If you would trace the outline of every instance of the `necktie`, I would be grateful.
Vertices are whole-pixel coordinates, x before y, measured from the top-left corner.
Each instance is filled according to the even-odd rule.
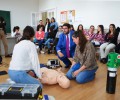
[[[66,49],[67,57],[69,58],[70,57],[69,46],[69,38],[67,33],[66,44]]]

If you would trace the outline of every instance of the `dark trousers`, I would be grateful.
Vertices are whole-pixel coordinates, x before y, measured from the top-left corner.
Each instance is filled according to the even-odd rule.
[[[53,46],[56,46],[59,40],[59,38],[55,38],[54,43],[53,41]]]
[[[59,57],[58,55],[58,57],[66,66],[70,66],[72,64],[70,60],[69,60],[67,56],[64,55],[63,57]],[[69,56],[72,57],[72,55]],[[70,52],[70,54],[71,54],[71,53]]]
[[[116,53],[120,53],[120,42],[117,46],[116,44],[115,51]]]
[[[42,50],[42,44],[44,43],[44,39],[40,40],[37,40],[37,41],[39,45],[40,50]]]

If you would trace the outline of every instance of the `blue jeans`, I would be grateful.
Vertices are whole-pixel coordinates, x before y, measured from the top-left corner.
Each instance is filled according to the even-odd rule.
[[[45,41],[45,46],[46,44],[49,49],[50,47],[50,43],[54,42],[53,41],[53,39],[49,39],[51,38],[47,39],[46,43]]]
[[[8,72],[9,76],[11,79],[13,81],[17,83],[28,84],[38,84],[42,87],[41,88],[43,87],[41,83],[39,83],[41,82],[36,79],[32,77],[28,74],[27,73],[26,71],[19,71],[13,70],[9,70]]]
[[[81,67],[80,64],[81,63],[79,63],[75,64],[72,68],[70,68],[66,75],[68,79],[73,80],[71,79],[76,79],[77,82],[81,84],[91,81],[95,78],[95,73],[97,70],[97,68],[92,70],[85,70],[81,72],[75,77],[74,78],[73,73],[76,69],[77,70]]]
[[[45,37],[43,38],[47,39],[48,35],[49,32],[46,32],[45,35]]]
[[[37,41],[37,39],[35,38],[33,38],[33,42],[36,43]]]

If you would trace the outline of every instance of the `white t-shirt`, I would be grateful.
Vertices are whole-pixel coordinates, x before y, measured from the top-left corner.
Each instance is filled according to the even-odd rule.
[[[12,57],[12,61],[11,59],[9,70],[15,70],[22,71],[26,70],[24,71],[30,70],[34,70],[36,74],[39,78],[41,78],[40,65],[37,52],[35,44],[29,40],[23,40],[21,41],[14,46],[13,54]]]
[[[16,32],[12,32],[11,35],[11,37],[15,37]]]
[[[47,32],[48,24],[48,22],[45,27],[45,34]]]

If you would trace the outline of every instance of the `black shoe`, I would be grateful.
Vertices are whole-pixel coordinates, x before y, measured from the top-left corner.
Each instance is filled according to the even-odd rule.
[[[48,54],[50,54],[50,50],[48,48]]]
[[[107,59],[105,58],[103,58],[102,61],[103,64],[106,64],[107,63]]]
[[[70,68],[71,67],[71,63],[70,65],[64,67],[66,68]]]
[[[65,66],[65,68],[70,68],[70,66]]]
[[[52,54],[52,51],[48,49],[48,54]]]
[[[102,63],[104,63],[102,61],[104,60],[102,59],[100,59],[101,64]]]
[[[9,55],[5,55],[5,57],[12,57],[12,55],[8,54]]]
[[[96,73],[94,73],[94,78],[96,75]]]

